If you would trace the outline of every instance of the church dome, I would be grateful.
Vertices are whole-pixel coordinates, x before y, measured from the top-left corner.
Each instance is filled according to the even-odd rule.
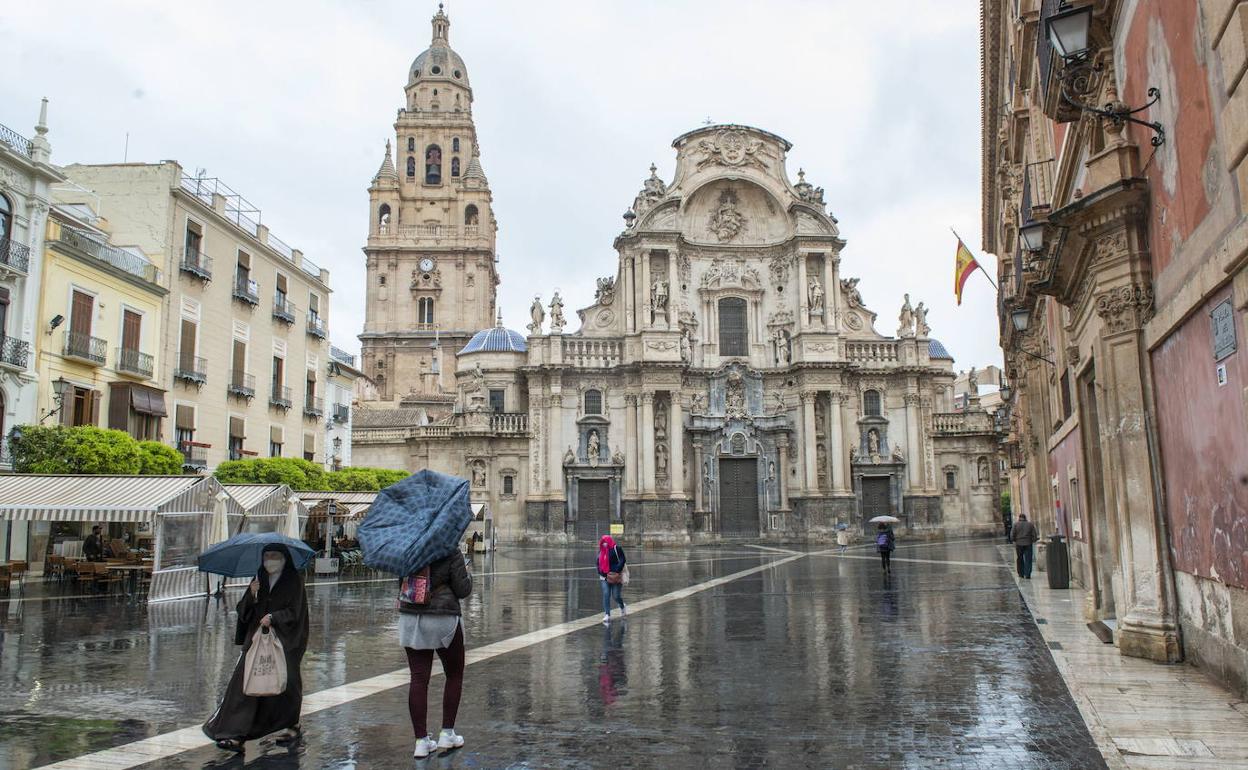
[[[482,352],[504,352],[527,353],[527,344],[524,336],[519,333],[500,326],[478,331],[458,353],[458,357],[466,354]]]
[[[462,57],[449,47],[448,39],[449,33],[449,19],[443,11],[440,4],[438,12],[432,19],[433,31],[431,46],[416,57],[409,69],[409,85],[424,80],[445,80],[461,84],[466,87],[469,85],[467,70]]]
[[[933,338],[929,340],[929,358],[934,359],[944,359],[953,360],[953,357],[939,340]]]

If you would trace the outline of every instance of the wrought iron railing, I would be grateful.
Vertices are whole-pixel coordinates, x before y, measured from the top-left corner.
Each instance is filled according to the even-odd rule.
[[[30,248],[26,245],[8,238],[0,238],[0,264],[25,273],[29,268],[29,262]]]
[[[275,293],[274,304],[272,314],[273,318],[277,319],[289,325],[293,325],[295,321],[297,309],[295,305],[287,299],[285,295],[280,293]]]
[[[121,347],[116,350],[116,367],[118,371],[124,372],[150,378],[154,371],[154,359],[152,355],[133,349]]]
[[[103,365],[106,361],[107,341],[90,335],[71,331],[66,331],[63,350],[65,356],[77,359],[98,365]]]
[[[20,153],[29,157],[33,155],[33,143],[29,140],[6,126],[0,124],[0,142],[8,145],[12,147]]]
[[[356,361],[356,357],[336,347],[331,345],[329,353],[329,357],[333,360],[354,367]]]
[[[272,387],[270,399],[269,401],[270,405],[287,411],[292,405],[292,389],[288,386],[284,386],[275,383]]]
[[[179,265],[181,270],[190,274],[202,280],[211,280],[212,274],[212,259],[201,251],[195,250],[185,250]]]
[[[255,376],[239,370],[231,370],[229,382],[227,388],[228,395],[236,396],[250,400],[255,394]]]
[[[106,243],[90,234],[58,223],[52,229],[52,241],[66,246],[151,284],[160,285],[161,271],[153,264],[134,254]]]
[[[233,294],[234,298],[238,299],[254,306],[259,304],[259,292],[258,283],[254,280],[238,276],[235,280]]]
[[[348,423],[350,416],[350,408],[348,405],[340,404],[335,404],[333,408],[333,412],[332,416],[334,421],[340,423]]]
[[[207,363],[205,358],[194,356],[193,354],[179,352],[173,375],[175,379],[186,381],[199,385],[206,383],[206,373]]]
[[[305,399],[303,411],[305,416],[318,419],[324,414],[323,397],[307,396]]]
[[[30,343],[24,340],[7,336],[0,336],[0,364],[8,365],[22,369],[26,369],[30,351]]]
[[[321,339],[325,339],[327,335],[326,326],[324,320],[320,318],[318,314],[310,310],[307,315],[307,332],[308,334]]]

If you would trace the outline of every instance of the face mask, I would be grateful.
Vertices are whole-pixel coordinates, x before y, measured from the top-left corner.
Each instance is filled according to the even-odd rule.
[[[274,557],[266,557],[263,562],[264,567],[267,573],[271,575],[275,575],[281,572],[284,567],[285,561],[284,557],[280,556]]]

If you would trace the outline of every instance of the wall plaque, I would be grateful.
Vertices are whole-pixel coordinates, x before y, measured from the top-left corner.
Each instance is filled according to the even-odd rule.
[[[1210,314],[1213,345],[1213,356],[1216,362],[1235,352],[1237,347],[1233,308],[1230,300],[1228,299],[1214,307]]]

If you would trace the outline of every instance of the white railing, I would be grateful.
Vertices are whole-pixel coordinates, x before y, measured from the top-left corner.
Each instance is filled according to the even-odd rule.
[[[620,365],[621,361],[622,341],[613,338],[603,339],[563,336],[562,341],[562,355],[565,363],[584,368],[607,368]]]
[[[846,343],[846,359],[852,363],[869,364],[880,364],[893,363],[899,361],[899,350],[897,341],[851,341]]]
[[[993,430],[992,417],[982,410],[974,412],[954,412],[934,413],[933,418],[933,426],[935,431],[939,433],[972,433],[989,432]]]
[[[490,430],[495,433],[527,433],[528,427],[528,417],[527,413],[496,413],[491,415],[490,424]]]

